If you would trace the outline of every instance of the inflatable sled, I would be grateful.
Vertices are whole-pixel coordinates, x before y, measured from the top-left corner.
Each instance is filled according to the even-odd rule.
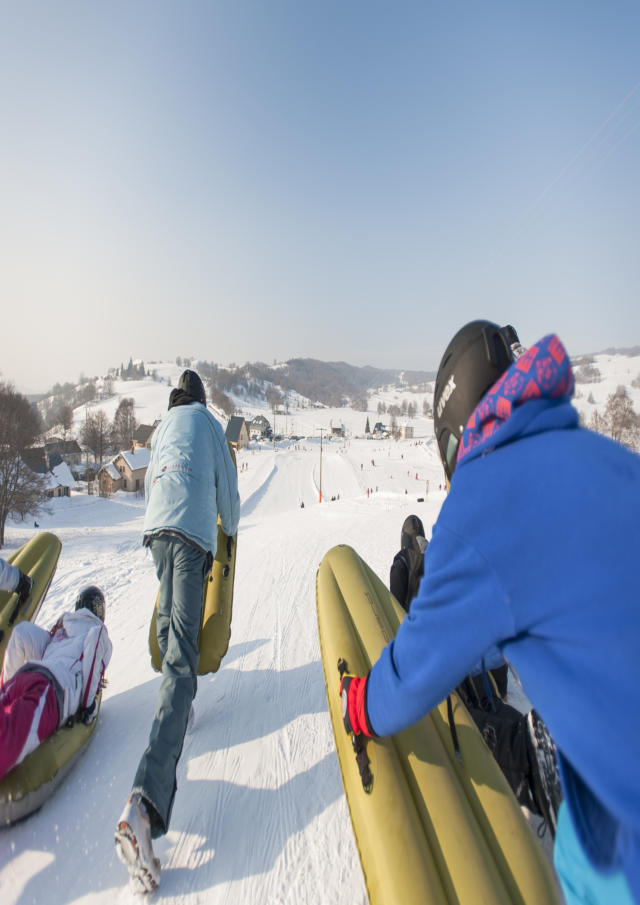
[[[6,775],[0,782],[0,825],[12,824],[39,809],[60,785],[85,750],[97,724],[101,700],[101,691],[97,697],[97,712],[94,721],[89,725],[79,722],[62,726]]]
[[[414,726],[388,739],[369,739],[357,759],[351,739],[345,734],[340,703],[338,660],[353,674],[366,675],[385,645],[394,637],[405,613],[383,583],[350,546],[332,548],[321,561],[316,580],[317,613],[325,684],[343,784],[371,905],[541,905],[560,905],[554,874],[494,758],[458,696],[451,695],[462,764],[456,760],[445,701]]]
[[[218,531],[216,555],[211,572],[205,584],[202,623],[199,638],[199,654],[198,676],[216,672],[219,668],[221,660],[227,652],[230,638],[237,542],[237,535],[231,538],[225,534],[218,518]],[[162,660],[157,640],[156,623],[159,594],[157,595],[149,630],[149,647],[153,669],[161,672]],[[234,449],[229,445],[231,456],[235,466],[236,462]]]
[[[16,593],[0,592],[0,667],[4,656],[5,648],[14,625],[22,621],[34,621],[38,613],[51,582],[56,569],[61,547],[61,543],[55,535],[47,532],[41,532],[9,556],[6,560],[33,578],[33,589],[28,599],[20,606]]]
[[[90,726],[80,723],[61,727],[18,765],[0,780],[0,825],[13,823],[37,810],[51,795],[69,772],[94,731],[98,715]],[[23,620],[34,621],[56,570],[62,544],[54,534],[40,533],[9,557],[8,561],[30,575],[33,580],[32,593],[22,606],[18,605],[16,593],[0,593],[0,657],[4,658],[4,651],[14,625]],[[102,695],[98,694],[98,711]]]

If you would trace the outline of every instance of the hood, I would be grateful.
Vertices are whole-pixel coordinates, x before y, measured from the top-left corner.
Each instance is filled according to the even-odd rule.
[[[574,390],[574,379],[569,356],[560,339],[555,334],[550,334],[528,349],[500,378],[489,390],[472,413],[465,427],[458,450],[457,464],[481,454],[518,436],[553,428],[578,426],[578,414],[569,402]],[[557,410],[552,417],[538,418],[543,413],[547,413],[551,409]]]
[[[179,405],[188,405],[195,401],[199,402],[206,406],[206,396],[204,386],[201,379],[198,374],[194,371],[187,369],[182,374],[179,380],[177,388],[170,393],[169,408]]]

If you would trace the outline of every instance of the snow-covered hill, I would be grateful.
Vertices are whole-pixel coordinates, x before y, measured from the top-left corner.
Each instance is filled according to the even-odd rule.
[[[250,397],[243,393],[230,395],[236,412],[249,420],[261,413],[269,420],[275,432],[287,436],[320,437],[320,429],[326,432],[333,426],[343,425],[348,437],[364,437],[367,419],[371,429],[378,420],[389,426],[391,422],[390,407],[415,406],[416,413],[413,419],[401,414],[397,418],[398,424],[411,426],[416,439],[425,439],[433,436],[433,421],[423,414],[425,402],[430,407],[433,402],[433,383],[422,386],[419,391],[405,384],[392,385],[369,391],[367,411],[356,411],[349,407],[333,408],[320,405],[293,392],[289,393],[286,400],[287,414],[274,414],[264,397]],[[79,437],[87,415],[102,409],[111,422],[122,399],[133,398],[135,402],[135,416],[138,423],[152,424],[166,412],[171,387],[177,384],[182,367],[170,362],[148,363],[148,370],[156,376],[137,380],[111,380],[111,394],[102,393],[103,382],[98,380],[98,396],[89,404],[75,408],[72,434]],[[640,355],[627,355],[620,353],[601,353],[588,357],[598,376],[593,383],[577,382],[574,403],[585,423],[589,424],[595,411],[602,415],[609,397],[620,385],[625,387],[636,413],[640,414]],[[225,427],[228,419],[221,410],[213,408],[214,413]],[[576,370],[579,379],[584,367],[578,366]]]
[[[200,679],[194,729],[187,738],[178,774],[179,787],[170,832],[156,846],[163,863],[163,882],[153,901],[188,905],[253,902],[328,905],[366,902],[366,894],[339,774],[327,710],[316,628],[315,573],[323,554],[336,543],[351,543],[386,582],[403,520],[413,511],[423,519],[428,537],[444,497],[443,476],[432,434],[432,421],[420,415],[414,422],[416,439],[396,442],[359,439],[367,420],[377,420],[377,403],[401,404],[406,391],[389,388],[372,397],[368,414],[347,409],[292,408],[286,430],[304,437],[300,442],[258,446],[237,455],[242,503],[231,647],[218,674]],[[68,499],[53,500],[51,513],[40,518],[40,529],[55,531],[63,545],[57,573],[38,620],[44,627],[52,624],[85,583],[99,583],[107,592],[107,624],[115,647],[100,721],[90,748],[66,782],[41,811],[15,827],[0,829],[0,888],[2,905],[33,903],[107,905],[132,901],[124,869],[114,855],[113,828],[127,795],[150,726],[160,681],[147,657],[147,632],[157,586],[153,566],[140,545],[144,502],[121,492],[107,500],[75,493]],[[636,411],[640,410],[640,389],[631,386],[640,371],[640,357],[595,356],[602,378],[598,383],[578,385],[578,409],[604,408],[608,396],[620,383],[627,385]],[[166,411],[169,384],[150,379],[114,383],[114,397],[97,402],[112,418],[121,397],[134,397],[137,421],[149,423]],[[34,535],[29,524],[8,522],[6,555]],[[319,428],[342,422],[351,438],[324,442],[321,478]],[[160,376],[175,383],[180,368],[168,366]],[[318,503],[321,479],[324,503]]]
[[[318,504],[320,449],[319,440],[239,452],[238,463],[242,503],[231,646],[218,674],[199,679],[195,727],[187,739],[178,774],[179,787],[170,832],[157,846],[164,865],[162,886],[153,900],[180,904],[250,902],[332,905],[336,902],[366,903],[366,895],[341,784],[327,710],[316,628],[315,573],[323,554],[336,543],[351,543],[386,581],[405,516],[415,511],[423,518],[428,535],[443,499],[442,472],[432,443],[353,441],[324,443],[322,474],[324,503]],[[51,514],[40,519],[40,528],[57,532],[63,545],[57,573],[38,621],[48,627],[86,582],[96,582],[107,591],[107,624],[115,647],[100,720],[92,745],[67,781],[41,811],[15,827],[0,830],[0,887],[3,905],[129,902],[126,873],[114,854],[113,831],[147,738],[160,681],[147,657],[147,632],[157,586],[153,566],[140,545],[144,503],[121,492],[107,500],[78,494],[55,501]],[[7,552],[25,542],[35,531],[25,525],[9,524]]]

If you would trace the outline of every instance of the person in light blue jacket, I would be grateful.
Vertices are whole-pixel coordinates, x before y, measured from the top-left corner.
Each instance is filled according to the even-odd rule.
[[[434,526],[425,561],[425,574],[407,617],[366,677],[346,677],[341,686],[346,729],[371,735],[390,736],[413,724],[447,696],[486,651],[496,645],[516,670],[528,697],[548,727],[557,746],[564,801],[559,811],[554,857],[567,905],[640,904],[640,682],[638,582],[638,552],[640,548],[640,456],[614,441],[581,427],[571,401],[574,383],[568,353],[558,338],[550,334],[524,352],[513,329],[477,320],[460,329],[445,352],[436,380],[434,421],[437,443],[451,489]]]
[[[197,686],[198,638],[201,623],[205,579],[213,564],[216,550],[218,514],[223,531],[231,537],[237,533],[240,507],[236,472],[221,426],[206,408],[206,395],[201,379],[193,370],[184,371],[170,396],[169,410],[153,436],[150,464],[144,481],[147,505],[144,523],[144,544],[151,549],[160,585],[157,621],[157,638],[162,658],[162,683],[147,748],[140,761],[127,803],[116,828],[115,838],[118,855],[130,871],[132,886],[139,892],[151,892],[160,882],[160,861],[154,856],[151,839],[167,833],[176,789],[176,771]]]

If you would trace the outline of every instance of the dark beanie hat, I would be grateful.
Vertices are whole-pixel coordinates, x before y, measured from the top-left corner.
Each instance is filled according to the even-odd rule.
[[[206,396],[204,386],[200,377],[195,371],[188,369],[182,373],[178,383],[178,388],[197,401],[206,406]]]

